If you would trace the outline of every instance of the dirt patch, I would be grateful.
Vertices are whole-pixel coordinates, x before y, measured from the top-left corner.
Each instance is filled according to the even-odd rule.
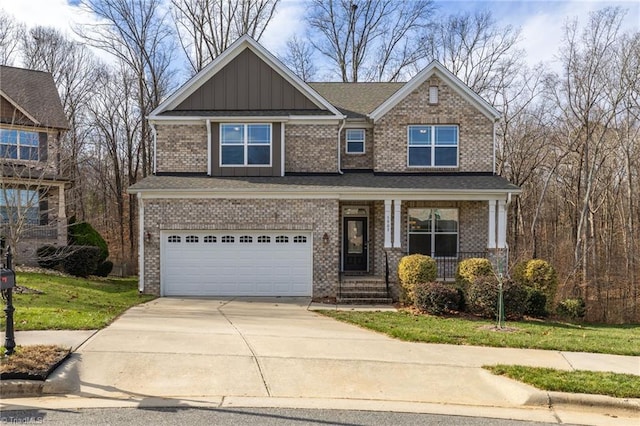
[[[512,333],[520,331],[520,329],[515,327],[499,327],[495,325],[485,325],[478,328],[481,330],[486,330],[490,331],[508,333]]]
[[[10,356],[2,355],[0,366],[0,380],[14,379],[39,380],[43,381],[70,355],[70,348],[52,345],[35,345],[31,346],[17,346],[15,352]]]

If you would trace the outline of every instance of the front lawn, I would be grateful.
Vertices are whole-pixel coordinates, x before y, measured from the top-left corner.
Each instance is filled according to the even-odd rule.
[[[15,308],[14,323],[15,331],[58,329],[74,330],[103,328],[110,323],[118,316],[131,307],[153,299],[154,296],[138,295],[137,278],[88,279],[28,272],[17,272],[16,284],[36,291],[25,293],[14,293],[13,304]],[[3,313],[0,320],[0,326],[5,330],[5,317]]]
[[[628,374],[621,374],[609,372],[575,371],[568,371],[545,368],[521,366],[496,365],[483,367],[495,374],[505,376],[531,385],[539,389],[550,391],[607,395],[619,398],[640,398],[640,377]]]
[[[490,328],[496,323],[489,321],[455,317],[440,317],[425,315],[418,315],[405,311],[391,312],[319,311],[338,320],[358,325],[365,328],[381,332],[393,337],[407,341],[450,344],[555,350],[640,356],[640,325],[607,325],[573,324],[545,321],[508,321],[507,326],[516,330],[507,332],[495,331]]]

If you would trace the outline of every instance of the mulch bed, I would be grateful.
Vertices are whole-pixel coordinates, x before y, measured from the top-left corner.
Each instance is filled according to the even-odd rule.
[[[17,346],[13,355],[7,356],[3,354],[0,359],[0,379],[4,380],[11,379],[37,380],[44,381],[71,353],[70,348],[52,345],[35,345],[31,346]]]

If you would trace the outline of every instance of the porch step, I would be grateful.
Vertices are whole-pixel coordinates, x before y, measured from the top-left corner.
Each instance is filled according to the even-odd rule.
[[[392,299],[388,297],[385,278],[377,276],[343,276],[340,288],[340,296],[337,303],[346,304],[388,304],[392,303]]]
[[[340,304],[363,305],[388,305],[392,303],[392,299],[384,297],[385,298],[357,298],[345,297],[341,297],[336,301]]]

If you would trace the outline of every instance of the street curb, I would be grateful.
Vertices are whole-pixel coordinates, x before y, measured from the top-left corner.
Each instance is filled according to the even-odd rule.
[[[79,354],[73,353],[44,381],[11,379],[13,380],[2,380],[0,383],[0,397],[5,398],[28,397],[39,397],[49,395],[71,394],[79,390],[79,377],[77,364],[79,359]]]
[[[547,392],[550,407],[559,406],[575,406],[601,408],[618,409],[640,412],[640,398],[617,398],[609,396],[588,394],[556,392]]]

